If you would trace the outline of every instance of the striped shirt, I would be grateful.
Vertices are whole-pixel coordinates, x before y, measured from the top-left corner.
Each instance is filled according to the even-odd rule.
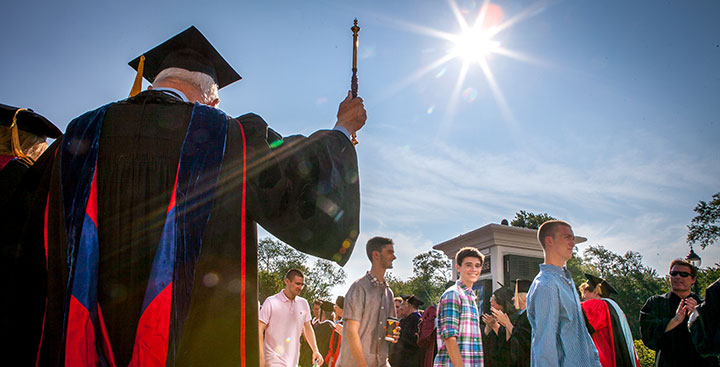
[[[443,294],[437,307],[438,339],[438,352],[435,358],[433,367],[453,366],[444,341],[451,337],[456,338],[463,364],[467,367],[483,367],[483,354],[480,327],[480,314],[475,299],[475,293],[460,281],[447,289]]]
[[[566,268],[548,264],[541,264],[539,273],[535,278],[529,290],[527,298],[527,311],[528,319],[532,328],[531,353],[531,366],[562,366],[583,367],[588,366],[601,367],[597,350],[587,330],[578,295],[571,274]]]

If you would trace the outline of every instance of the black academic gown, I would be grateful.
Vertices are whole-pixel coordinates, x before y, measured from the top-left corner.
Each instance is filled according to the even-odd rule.
[[[359,189],[356,153],[348,138],[338,131],[320,131],[309,137],[295,136],[282,139],[258,115],[248,114],[228,123],[225,153],[215,195],[207,199],[214,201],[195,272],[189,309],[178,345],[170,345],[167,366],[220,366],[241,365],[241,333],[244,338],[246,366],[258,366],[257,295],[257,223],[284,242],[304,252],[344,264],[349,257],[358,234],[359,214]],[[161,92],[146,91],[133,98],[112,105],[106,113],[101,131],[97,171],[100,252],[98,298],[117,364],[126,366],[130,359],[146,286],[174,183],[181,149],[193,107]],[[19,270],[16,276],[16,307],[33,315],[17,321],[23,334],[18,342],[17,356],[34,359],[39,337],[43,333],[40,365],[59,365],[64,353],[62,337],[65,292],[68,275],[64,224],[58,146],[64,141],[59,138],[33,168],[41,179],[36,191],[29,190],[19,199],[29,202],[31,210],[19,248]],[[43,216],[48,198],[48,261],[46,265],[43,246]],[[241,218],[243,172],[247,175],[245,223]],[[245,236],[246,281],[241,280],[241,239]],[[241,329],[241,306],[245,304],[245,328]],[[246,163],[243,169],[243,133],[246,139]],[[44,328],[42,323],[45,295],[47,300]],[[240,297],[244,286],[245,298]]]
[[[704,356],[720,356],[720,315],[718,311],[720,308],[720,278],[707,288],[705,293],[706,297],[704,302],[697,306],[688,323],[692,340],[699,353]]]
[[[332,321],[326,319],[325,321],[318,323],[314,328],[317,346],[318,346],[318,350],[323,357],[324,358],[328,353],[330,346],[330,341],[335,325]]]
[[[640,313],[640,324],[643,343],[649,348],[656,351],[656,366],[662,367],[667,366],[718,366],[718,361],[716,357],[702,358],[696,350],[691,340],[687,325],[687,317],[680,325],[665,333],[666,326],[675,315],[681,300],[674,292],[664,294],[651,297],[647,300]],[[692,292],[689,296],[701,303],[701,298]]]
[[[400,328],[400,336],[397,344],[395,344],[394,352],[390,361],[391,366],[395,366],[418,367],[422,366],[423,357],[424,355],[420,352],[420,348],[417,344],[417,337],[418,327],[421,316],[419,312],[413,312],[401,320],[399,324]]]
[[[498,330],[497,335],[492,329],[486,336],[483,332],[482,339],[484,361],[484,365],[488,367],[502,367],[509,366],[511,357],[510,354],[510,341],[506,339],[506,328],[501,325]],[[516,323],[512,319],[511,322]]]
[[[518,315],[517,319],[514,325],[512,334],[509,341],[510,361],[509,365],[519,367],[526,367],[530,366],[530,354],[532,334],[532,329],[528,319],[526,310],[522,310]]]

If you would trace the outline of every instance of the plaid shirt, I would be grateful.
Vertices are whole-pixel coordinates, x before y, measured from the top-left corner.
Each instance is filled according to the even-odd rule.
[[[439,349],[434,361],[434,367],[452,366],[445,342],[449,337],[456,337],[462,361],[466,367],[483,367],[483,355],[480,325],[480,314],[475,300],[476,296],[472,290],[465,286],[462,282],[458,281],[455,285],[447,289],[442,296],[437,308],[437,315],[438,329],[437,333]]]

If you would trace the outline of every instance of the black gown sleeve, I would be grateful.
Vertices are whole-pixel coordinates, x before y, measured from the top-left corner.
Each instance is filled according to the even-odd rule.
[[[509,341],[510,358],[512,366],[530,366],[530,353],[532,330],[528,320],[526,311],[523,311],[519,316],[515,325]]]
[[[666,334],[665,329],[672,318],[663,316],[663,304],[665,300],[660,296],[654,296],[647,300],[640,312],[640,319],[641,339],[646,346],[651,349],[657,351],[661,348],[662,341]]]
[[[297,249],[309,254],[334,261],[342,265],[346,263],[351,253],[359,232],[359,208],[360,204],[357,157],[353,146],[344,134],[338,131],[326,130],[319,131],[308,137],[292,136],[284,138],[269,128],[262,118],[254,114],[248,114],[236,118],[242,125],[249,146],[247,163],[249,206],[252,219],[279,239]]]
[[[4,288],[10,295],[2,303],[0,328],[2,351],[14,356],[18,365],[34,363],[38,346],[43,328],[42,324],[48,283],[43,238],[42,218],[30,217],[29,213],[44,207],[50,181],[48,172],[52,169],[55,153],[63,139],[59,137],[24,174],[8,203],[4,213],[15,213],[1,221],[0,234],[3,240],[3,253],[7,252],[8,256],[3,256],[1,265],[9,274],[2,279]],[[28,239],[32,239],[31,246],[27,245]]]

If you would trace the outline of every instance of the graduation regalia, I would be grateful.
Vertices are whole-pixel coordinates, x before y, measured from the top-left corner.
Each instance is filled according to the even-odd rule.
[[[510,342],[507,336],[507,330],[503,325],[499,325],[497,334],[492,330],[487,334],[483,334],[482,340],[484,355],[484,363],[486,367],[507,366],[510,362],[511,357],[510,352]],[[511,323],[515,326],[516,322],[517,314],[512,301],[513,296],[513,292],[506,288],[500,283],[501,287],[492,293],[495,298],[495,302],[502,306],[502,311],[506,313]]]
[[[530,356],[532,336],[532,329],[527,316],[527,310],[523,309],[517,314],[512,333],[508,343],[508,348],[510,357],[508,366],[524,367],[530,366]],[[531,282],[530,280],[518,279],[514,281],[515,283],[515,292],[514,296],[517,302],[518,297],[522,294],[527,295]]]
[[[395,346],[389,362],[393,366],[422,367],[423,356],[417,343],[418,328],[420,323],[421,315],[418,311],[414,311],[404,317],[399,323],[400,329],[400,335],[398,341]],[[405,302],[413,305],[416,309],[425,303],[413,295],[402,296]]]
[[[586,324],[598,352],[602,367],[630,366],[635,367],[640,365],[635,349],[632,335],[624,313],[616,302],[608,298],[586,300],[581,305],[586,318]],[[600,286],[603,293],[612,294],[618,294],[615,289],[603,279],[590,274],[585,274],[588,279],[588,285],[593,288]]]
[[[351,143],[340,131],[320,131],[307,138],[300,136],[281,138],[258,115],[248,114],[232,120],[216,109],[183,101],[160,91],[149,91],[90,112],[73,121],[68,129],[78,133],[58,139],[32,169],[42,178],[37,189],[26,191],[33,207],[19,248],[26,266],[17,275],[17,307],[33,308],[35,316],[21,321],[24,332],[17,344],[43,365],[66,365],[78,330],[88,347],[83,353],[100,364],[176,366],[258,366],[257,293],[257,223],[284,242],[301,251],[344,264],[349,257],[358,234],[359,198],[356,154]],[[87,228],[94,229],[96,248],[89,252],[87,275],[78,270],[83,260],[83,240]],[[228,84],[227,73],[216,63],[211,76],[222,86]],[[87,278],[90,295],[88,303],[73,282]],[[144,353],[156,359],[136,359],[145,339],[155,346]],[[73,311],[74,299],[84,307],[74,308],[90,314],[81,325]],[[86,138],[91,120],[102,123],[95,137]],[[159,317],[147,317],[147,312],[160,304]],[[167,237],[173,245],[169,256],[163,256]],[[96,166],[80,156],[91,156],[96,148]],[[76,205],[78,196],[96,207]],[[74,181],[89,182],[89,192]],[[199,32],[193,27],[187,31],[197,39]],[[221,136],[210,130],[217,128],[225,131]],[[216,167],[215,172],[205,176],[204,171]],[[45,275],[39,279],[32,276],[36,271]],[[210,51],[198,50],[201,59]]]
[[[675,315],[682,298],[672,292],[663,294],[650,297],[640,311],[640,319],[641,337],[644,344],[649,348],[656,351],[655,365],[660,367],[673,366],[685,366],[714,367],[718,365],[718,358],[713,356],[703,357],[697,350],[693,343],[687,326],[689,317],[685,318],[681,324],[665,333],[666,326]],[[695,299],[699,304],[703,303],[700,296],[691,292],[688,297]]]
[[[29,134],[35,137],[45,145],[45,138],[57,139],[62,133],[56,126],[46,118],[30,109],[26,109],[0,104],[0,127],[7,128],[0,133],[3,142],[7,140],[8,144],[0,146],[0,207],[7,210],[6,203],[13,193],[27,169],[34,163],[34,159],[26,154],[29,147],[24,150],[20,134]]]
[[[617,305],[611,299],[593,299],[581,303],[583,310],[592,329],[591,336],[598,350],[602,367],[617,366],[640,366],[634,349],[632,336],[629,332],[629,324],[624,331],[623,324],[627,324],[624,315]]]
[[[317,324],[314,328],[315,335],[319,353],[325,358],[328,354],[330,347],[331,338],[335,328],[335,323],[330,320],[326,320]]]
[[[424,310],[418,328],[417,344],[421,347],[423,358],[422,367],[432,367],[433,365],[434,358],[437,352],[437,341],[435,321],[437,316],[437,309],[436,305],[431,305]]]
[[[509,341],[509,347],[511,359],[511,366],[524,367],[530,366],[530,354],[532,335],[532,329],[528,319],[526,309],[524,309],[519,313]]]
[[[26,216],[27,205],[23,202],[11,201],[16,189],[25,180],[27,185],[36,185],[36,177],[26,177],[25,174],[34,162],[34,158],[39,157],[47,146],[46,139],[51,138],[55,139],[61,135],[61,131],[46,118],[30,109],[26,109],[0,104],[0,229],[6,226],[9,230],[1,233],[3,238],[0,242],[0,288],[8,291],[12,286],[12,275],[16,253],[16,245],[19,233],[18,228],[12,225],[17,220]],[[19,316],[8,309],[11,301],[11,295],[7,292],[0,303],[0,337],[0,345],[8,345],[4,338],[11,339],[15,337],[7,333],[10,326],[9,322]]]

